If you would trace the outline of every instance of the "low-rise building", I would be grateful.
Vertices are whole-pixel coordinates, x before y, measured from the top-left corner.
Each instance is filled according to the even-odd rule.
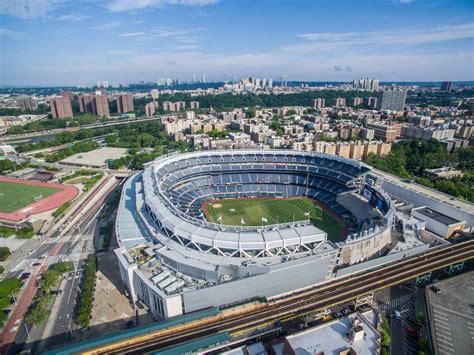
[[[426,222],[426,229],[444,238],[449,238],[454,232],[458,230],[462,230],[466,225],[466,221],[460,221],[446,215],[442,213],[431,208],[424,206],[412,209],[411,215],[421,220]]]
[[[430,169],[426,169],[425,172],[428,178],[432,180],[437,180],[435,179],[441,178],[452,179],[456,177],[461,177],[463,176],[463,172],[459,170],[457,170],[451,167],[441,167],[443,168]]]

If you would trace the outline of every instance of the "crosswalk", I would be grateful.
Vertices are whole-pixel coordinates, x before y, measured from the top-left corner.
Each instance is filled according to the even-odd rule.
[[[391,301],[387,302],[383,302],[380,306],[380,309],[385,312],[393,310],[405,305],[413,299],[413,295],[412,294],[408,294],[395,298],[389,300]]]

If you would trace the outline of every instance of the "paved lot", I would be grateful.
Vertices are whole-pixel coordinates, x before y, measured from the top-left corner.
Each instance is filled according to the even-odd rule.
[[[124,295],[124,291],[122,286],[118,262],[112,250],[99,256],[99,270],[96,277],[97,283],[94,298],[94,307],[92,312],[91,329],[84,334],[84,338],[94,337],[100,334],[104,334],[123,330],[129,320],[136,321],[136,314],[128,298]],[[154,321],[152,317],[143,310],[138,310],[139,325],[145,325]]]

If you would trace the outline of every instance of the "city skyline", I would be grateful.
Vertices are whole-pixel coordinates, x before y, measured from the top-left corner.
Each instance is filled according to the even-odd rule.
[[[357,77],[377,78],[383,81],[461,81],[474,79],[474,23],[472,19],[474,4],[469,1],[371,1],[355,4],[349,1],[304,1],[292,2],[209,0],[149,0],[139,1],[113,0],[101,2],[90,1],[24,0],[7,0],[0,3],[0,43],[1,53],[0,86],[52,86],[90,84],[102,80],[121,82],[135,82],[143,80],[155,82],[159,78],[176,78],[186,81],[195,76],[200,79],[204,72],[208,81],[231,81],[235,77],[257,76],[276,79],[284,75],[290,80],[321,81],[349,81]]]

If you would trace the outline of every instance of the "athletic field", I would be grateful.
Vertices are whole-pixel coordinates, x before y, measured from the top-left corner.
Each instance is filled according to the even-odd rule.
[[[10,213],[29,205],[42,197],[43,199],[61,190],[59,189],[47,187],[27,185],[18,183],[4,181],[0,181],[0,212]]]
[[[203,210],[208,220],[215,223],[227,225],[259,226],[261,225],[282,223],[305,220],[309,218],[312,224],[326,232],[330,241],[340,241],[342,232],[345,227],[342,221],[323,209],[318,204],[307,198],[301,197],[294,197],[286,199],[269,199],[265,198],[249,199],[227,199],[210,201],[203,206]]]

